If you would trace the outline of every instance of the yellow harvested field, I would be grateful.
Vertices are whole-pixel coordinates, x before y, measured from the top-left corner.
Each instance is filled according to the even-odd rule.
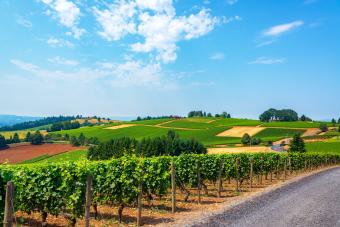
[[[132,127],[136,125],[134,124],[122,124],[120,125],[114,126],[106,128],[105,129],[115,130],[118,129]]]
[[[234,127],[221,133],[217,134],[217,136],[222,137],[241,137],[246,133],[247,133],[251,136],[253,136],[265,129],[266,128],[260,127],[253,127],[237,126],[239,127]]]
[[[272,150],[271,149],[270,147],[260,146],[258,147],[235,147],[217,148],[208,148],[208,154],[217,154],[234,153],[254,153],[271,152],[276,152]]]

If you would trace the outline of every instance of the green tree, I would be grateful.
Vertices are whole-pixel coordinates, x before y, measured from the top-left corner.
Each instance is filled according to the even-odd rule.
[[[75,136],[72,136],[70,139],[70,144],[73,146],[80,146],[80,144],[78,140]]]
[[[336,126],[336,120],[333,118],[331,122],[332,122],[333,126]]]
[[[340,124],[340,118],[339,118],[337,123]]]
[[[290,146],[288,151],[291,152],[297,152],[302,153],[306,152],[304,140],[302,138],[300,134],[295,134],[292,141],[291,140]]]
[[[340,132],[340,125],[338,128],[338,132]]]
[[[213,114],[209,113],[208,112],[207,117],[212,117],[212,115]]]
[[[32,137],[31,132],[27,132],[26,136],[25,137],[25,142],[31,142]]]
[[[0,149],[6,148],[7,147],[6,140],[4,136],[0,134]]]
[[[18,133],[14,133],[12,140],[12,143],[20,143],[20,141]]]
[[[249,134],[245,133],[242,138],[241,140],[242,144],[247,145],[249,145],[251,141],[251,138]]]
[[[32,145],[39,145],[43,143],[44,139],[42,135],[38,129],[31,137],[31,141],[30,141]]]
[[[328,127],[326,123],[321,123],[319,127],[319,129],[323,132],[327,132],[328,131]]]

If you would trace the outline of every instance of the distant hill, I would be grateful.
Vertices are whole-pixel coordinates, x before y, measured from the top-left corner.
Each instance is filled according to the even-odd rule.
[[[6,126],[10,126],[21,123],[29,121],[33,121],[38,120],[43,118],[41,117],[24,116],[10,115],[1,115],[0,113],[0,127]]]

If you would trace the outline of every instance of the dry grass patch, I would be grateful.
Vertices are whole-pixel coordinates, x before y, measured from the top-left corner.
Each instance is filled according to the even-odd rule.
[[[274,152],[270,147],[260,146],[256,147],[233,147],[215,148],[208,148],[208,153],[211,154],[217,154],[234,153],[255,153],[270,152]]]
[[[260,127],[255,127],[237,126],[239,127],[234,127],[230,129],[220,133],[216,136],[223,137],[241,137],[246,133],[247,133],[251,136],[253,136],[265,129],[266,128]]]
[[[137,125],[135,124],[122,124],[120,125],[114,126],[106,128],[105,129],[115,130],[118,129],[132,127]]]

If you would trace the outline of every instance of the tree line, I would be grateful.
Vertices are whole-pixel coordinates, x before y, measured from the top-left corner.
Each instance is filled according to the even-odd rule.
[[[41,119],[38,120],[25,122],[17,124],[10,126],[5,126],[0,128],[0,131],[12,131],[21,130],[38,127],[42,126],[56,123],[61,122],[73,120],[78,118],[82,116],[60,116],[56,117],[54,116],[52,117],[48,117]]]
[[[260,115],[259,119],[263,122],[280,121],[289,121],[287,122],[297,121],[299,120],[298,113],[295,111],[291,109],[285,109],[279,110],[272,108],[271,108]],[[304,120],[307,120],[307,118],[308,117],[304,116]]]
[[[204,111],[201,110],[197,111],[190,111],[188,114],[189,119],[191,117],[213,117],[213,116],[210,112],[208,113]],[[221,112],[223,113],[219,114],[218,113],[214,115],[215,117],[230,118],[231,118],[231,114],[230,114],[226,112]]]
[[[171,115],[167,116],[158,116],[154,117],[150,116],[142,117],[138,116],[135,121],[153,120],[160,119],[164,119],[169,118],[174,119],[178,119],[182,118],[182,117],[175,115]]]
[[[67,130],[80,128],[81,124],[77,121],[66,121],[64,122],[58,122],[51,125],[48,131],[51,132],[59,131],[63,130]]]
[[[107,142],[101,143],[97,146],[91,146],[86,157],[90,160],[105,160],[113,158],[118,158],[124,156],[129,156],[148,157],[168,155],[173,156],[177,156],[181,154],[207,154],[207,149],[201,143],[193,139],[188,140],[180,138],[174,131],[170,130],[166,136],[157,137],[153,138],[145,138],[139,141],[133,138],[125,137],[114,139]]]

